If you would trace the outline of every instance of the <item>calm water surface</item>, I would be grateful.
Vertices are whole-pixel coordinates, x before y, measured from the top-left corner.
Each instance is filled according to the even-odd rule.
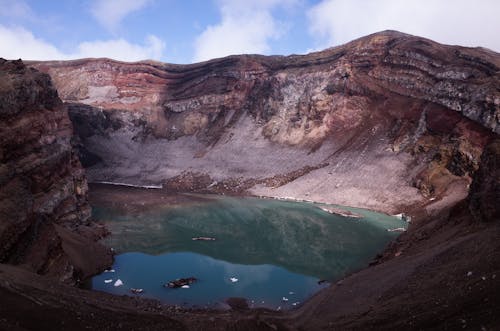
[[[126,206],[99,204],[94,206],[94,217],[104,222],[113,234],[106,239],[106,244],[114,248],[117,253],[113,272],[106,272],[93,278],[91,288],[111,293],[133,295],[129,288],[141,288],[145,291],[141,296],[159,299],[165,302],[187,306],[218,307],[227,297],[245,297],[250,305],[278,309],[288,309],[298,305],[327,284],[318,285],[318,280],[325,279],[334,281],[364,266],[398,234],[386,230],[406,226],[405,222],[394,217],[359,209],[345,208],[362,216],[358,219],[330,214],[320,209],[323,205],[253,198],[241,198],[211,195],[190,195],[188,201],[181,204],[157,205],[153,208],[130,208]],[[200,280],[187,288],[170,289],[163,286],[167,281],[186,277],[195,277]],[[192,241],[193,236],[215,237],[216,241]],[[119,278],[123,286],[113,286]]]

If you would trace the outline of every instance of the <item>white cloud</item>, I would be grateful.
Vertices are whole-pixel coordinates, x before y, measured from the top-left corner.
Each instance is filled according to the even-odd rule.
[[[132,44],[123,39],[119,39],[103,41],[82,42],[78,46],[77,57],[107,57],[115,59],[120,59],[130,61],[144,59],[160,59],[165,48],[165,43],[157,37],[153,35],[147,37],[144,45]]]
[[[255,0],[251,1],[239,0],[220,0],[218,2],[221,15],[221,20],[218,24],[207,27],[195,40],[195,52],[194,61],[202,61],[231,54],[254,53],[268,53],[271,49],[270,40],[279,38],[286,30],[286,24],[275,19],[272,14],[272,10],[278,6],[285,7],[294,5],[297,1],[293,0]]]
[[[73,52],[63,52],[53,45],[41,39],[36,37],[29,31],[21,27],[10,28],[0,24],[0,56],[9,59],[16,59],[21,58],[25,60],[62,60],[75,59],[87,57],[106,57],[118,60],[127,61],[135,61],[149,59],[160,59],[165,48],[165,43],[157,37],[153,35],[148,36],[143,45],[135,44],[129,42],[123,39],[116,39],[101,41],[88,41],[80,43]]]
[[[31,32],[23,28],[18,27],[10,28],[0,25],[0,56],[7,59],[16,59],[20,58],[27,59],[40,60],[63,59],[68,58],[55,47],[44,41],[33,36]]]
[[[500,51],[500,39],[498,35],[500,28],[500,20],[497,16],[500,12],[500,1],[496,0],[443,0],[439,1],[431,0],[408,1],[392,0],[379,0],[375,1],[359,0],[323,0],[308,11],[311,34],[322,48],[341,44],[362,36],[383,30],[391,29],[432,39],[442,43],[469,46],[481,46]]]
[[[121,21],[128,15],[133,12],[141,9],[148,4],[151,0],[95,0],[91,7],[91,12],[94,17],[99,23],[110,31],[114,31],[119,26]]]

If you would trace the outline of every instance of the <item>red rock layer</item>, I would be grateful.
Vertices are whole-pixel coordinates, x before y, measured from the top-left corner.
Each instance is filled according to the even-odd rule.
[[[112,181],[139,185],[160,184],[182,190],[249,192],[259,195],[299,198],[397,212],[430,198],[439,198],[451,183],[464,179],[463,184],[470,182],[470,175],[477,169],[482,149],[489,139],[500,131],[499,55],[487,50],[442,45],[429,40],[392,31],[387,31],[359,39],[341,46],[302,56],[262,56],[252,55],[232,56],[192,65],[174,65],[155,62],[124,63],[106,59],[93,59],[32,63],[35,67],[50,74],[63,100],[70,103],[70,113],[79,137],[80,151],[91,181]]]

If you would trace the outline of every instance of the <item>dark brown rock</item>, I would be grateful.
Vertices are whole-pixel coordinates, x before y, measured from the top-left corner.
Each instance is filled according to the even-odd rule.
[[[234,310],[245,310],[249,309],[249,306],[247,301],[245,298],[237,297],[232,297],[228,298],[224,301]]]
[[[187,278],[181,278],[170,281],[165,284],[164,283],[164,287],[173,288],[179,288],[184,286],[188,286],[196,282],[198,280],[194,277],[189,277]]]
[[[470,211],[476,220],[484,222],[500,222],[500,139],[497,139],[486,147],[481,158],[481,164],[471,184],[469,198],[468,197]]]
[[[47,75],[27,67],[20,61],[6,61],[2,59],[0,63],[0,182],[0,261],[16,264],[22,264],[39,273],[48,274],[70,281],[96,273],[111,262],[111,257],[105,248],[94,243],[98,238],[97,232],[91,231],[90,210],[87,200],[87,182],[81,165],[71,146],[72,126],[67,114],[66,108],[60,100]],[[93,260],[83,257],[89,252],[98,259]],[[85,236],[80,234],[86,232]]]

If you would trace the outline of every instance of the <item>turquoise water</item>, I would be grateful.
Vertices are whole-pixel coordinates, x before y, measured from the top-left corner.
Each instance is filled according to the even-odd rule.
[[[364,266],[399,233],[387,232],[389,228],[406,227],[405,222],[390,216],[358,209],[348,209],[364,217],[353,218],[330,214],[320,209],[321,205],[254,198],[240,198],[210,195],[192,195],[192,202],[169,205],[157,205],[153,208],[127,208],[115,204],[94,206],[94,217],[107,225],[112,234],[106,241],[118,253],[113,268],[116,272],[106,272],[93,278],[92,289],[119,294],[131,294],[129,288],[142,288],[145,292],[141,296],[155,298],[165,302],[187,306],[217,307],[228,297],[246,297],[250,306],[261,306],[277,309],[287,309],[298,305],[327,284],[318,285],[318,280],[325,279],[334,281]],[[162,286],[168,281],[187,277],[200,279],[188,288],[169,289]],[[216,241],[193,241],[192,237],[215,237]],[[124,282],[122,286],[114,287],[117,278]]]

